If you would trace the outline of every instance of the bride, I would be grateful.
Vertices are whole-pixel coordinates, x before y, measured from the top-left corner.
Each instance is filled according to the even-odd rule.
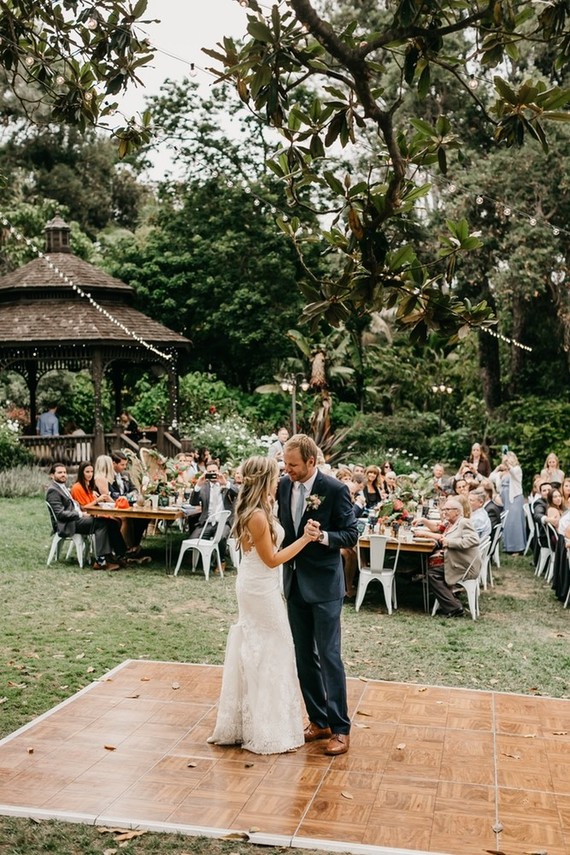
[[[284,533],[272,510],[279,476],[278,464],[274,458],[253,456],[242,465],[243,484],[236,502],[233,533],[243,554],[237,578],[236,588],[239,614],[238,621],[229,631],[216,727],[208,742],[219,744],[241,744],[243,748],[260,755],[286,752],[304,744],[303,714],[295,662],[293,642],[284,601],[281,594],[279,582],[279,565],[294,558],[309,542],[318,538],[320,528],[309,520],[302,536],[284,550],[278,550]]]

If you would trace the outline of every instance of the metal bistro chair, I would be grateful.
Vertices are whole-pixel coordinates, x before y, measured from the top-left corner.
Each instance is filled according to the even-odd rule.
[[[535,524],[532,512],[532,505],[526,501],[523,507],[528,533],[525,549],[523,554],[525,557],[535,537]]]
[[[538,561],[535,570],[535,575],[539,577],[544,573],[547,581],[554,557],[555,545],[558,535],[553,526],[548,522],[540,521],[537,525],[542,531],[544,544],[540,544],[540,548],[538,556]],[[537,536],[540,542],[540,536],[537,530]]]
[[[479,552],[481,563],[481,569],[479,575],[475,578],[469,579],[465,578],[468,574],[476,558],[474,558],[461,579],[456,584],[462,586],[466,592],[468,600],[468,606],[472,619],[475,620],[480,616],[479,605],[479,597],[482,573],[485,563],[489,561],[489,552],[491,544],[491,539],[487,538],[479,545]],[[432,611],[432,616],[434,616],[440,607],[440,604],[436,597]]]
[[[223,577],[223,570],[219,550],[219,543],[222,537],[225,525],[230,515],[230,511],[221,511],[208,517],[200,533],[199,537],[187,539],[182,541],[178,560],[173,574],[178,576],[184,554],[188,549],[192,549],[192,572],[195,572],[199,557],[202,558],[203,567],[206,579],[209,579],[212,554],[216,557],[218,571]],[[208,527],[216,526],[211,538],[202,537]]]
[[[70,536],[60,535],[57,530],[57,520],[54,511],[48,501],[45,502],[49,511],[53,535],[46,564],[47,567],[55,560],[59,560],[59,552],[60,544],[64,541],[68,540],[68,547],[66,555],[66,560],[70,557],[72,550],[75,549],[78,563],[82,569],[84,565],[84,561],[88,560],[90,553],[94,552],[92,535],[84,535],[77,533]]]
[[[369,563],[365,562],[361,551],[360,539],[357,543],[357,552],[359,575],[355,606],[355,611],[358,612],[363,601],[367,588],[371,581],[378,580],[382,586],[388,614],[391,615],[393,610],[397,608],[395,576],[399,556],[400,544],[398,540],[398,547],[393,562],[386,566],[386,552],[387,536],[370,534],[369,539]]]

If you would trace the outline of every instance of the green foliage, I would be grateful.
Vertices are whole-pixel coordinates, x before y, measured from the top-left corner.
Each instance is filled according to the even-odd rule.
[[[5,414],[0,412],[0,471],[10,469],[15,466],[28,464],[31,458],[28,452],[19,442],[19,425],[15,422],[6,418]]]
[[[347,440],[351,447],[350,457],[369,458],[371,450],[375,453],[392,449],[404,449],[413,455],[417,455],[420,461],[429,458],[431,437],[437,434],[438,416],[431,413],[420,413],[412,409],[400,411],[392,416],[383,416],[376,413],[360,416],[348,434]]]
[[[231,467],[236,466],[246,458],[254,454],[265,453],[266,449],[262,446],[258,438],[244,419],[237,415],[222,417],[215,414],[197,426],[182,426],[183,433],[192,437],[196,447],[204,447],[208,448],[212,457],[219,458],[222,464]]]
[[[20,464],[16,466],[16,461],[12,457],[12,463],[0,470],[0,497],[10,499],[26,497],[44,497],[47,479],[44,471],[36,466]],[[2,442],[0,438],[0,457],[2,453]],[[26,454],[27,462],[31,459]]]
[[[498,409],[489,421],[489,435],[492,439],[494,448],[499,456],[502,445],[507,445],[516,455],[521,465],[526,486],[530,487],[532,477],[543,469],[546,456],[552,452],[556,453],[560,460],[561,469],[570,473],[570,439],[568,439],[568,426],[570,422],[570,402],[563,400],[548,399],[531,396],[514,400]]]

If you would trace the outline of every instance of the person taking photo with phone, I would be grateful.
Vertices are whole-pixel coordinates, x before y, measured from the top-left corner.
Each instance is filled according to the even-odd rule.
[[[215,513],[226,510],[231,512],[224,528],[223,534],[219,544],[220,559],[224,568],[227,542],[233,522],[233,516],[234,504],[239,492],[237,487],[231,483],[220,469],[217,463],[211,461],[206,464],[206,469],[198,479],[190,497],[190,504],[202,508],[199,516],[190,522],[190,537],[196,537],[201,536],[208,539],[213,537],[215,530],[215,526],[207,526],[204,532],[202,532],[208,517]]]

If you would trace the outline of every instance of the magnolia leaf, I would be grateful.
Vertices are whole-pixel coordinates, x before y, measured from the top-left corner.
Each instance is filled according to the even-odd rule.
[[[249,835],[245,832],[232,832],[222,837],[221,839],[232,840],[238,840],[249,841]]]
[[[261,828],[256,826],[252,826],[249,830],[248,829],[249,833],[259,833],[261,830]]]
[[[147,676],[144,676],[140,678],[142,682],[147,682],[151,680],[151,678]]]
[[[105,744],[104,747],[104,749],[110,751],[115,751],[117,747],[109,744]]]
[[[400,751],[404,750],[406,747],[406,743],[398,743],[400,744],[396,745],[396,749]]]
[[[352,800],[354,798],[352,794],[346,791],[342,791],[341,794],[342,797],[346,799]]]
[[[195,762],[190,762],[187,764],[187,768],[196,768],[198,764]]]
[[[139,837],[148,833],[148,831],[144,830],[128,830],[130,831],[125,831],[119,834],[115,838],[117,842],[122,841],[128,841],[135,838]]]
[[[180,684],[178,682],[174,682],[171,684],[171,688],[174,690],[176,690],[180,688]]]
[[[506,756],[505,757],[514,759],[519,760],[521,759],[521,755],[514,754],[506,752],[501,752],[502,756]]]
[[[34,748],[32,747],[28,747],[27,749],[27,753],[29,754],[33,754],[34,752]]]
[[[357,715],[372,717],[373,714],[367,711],[363,710],[357,710]]]

